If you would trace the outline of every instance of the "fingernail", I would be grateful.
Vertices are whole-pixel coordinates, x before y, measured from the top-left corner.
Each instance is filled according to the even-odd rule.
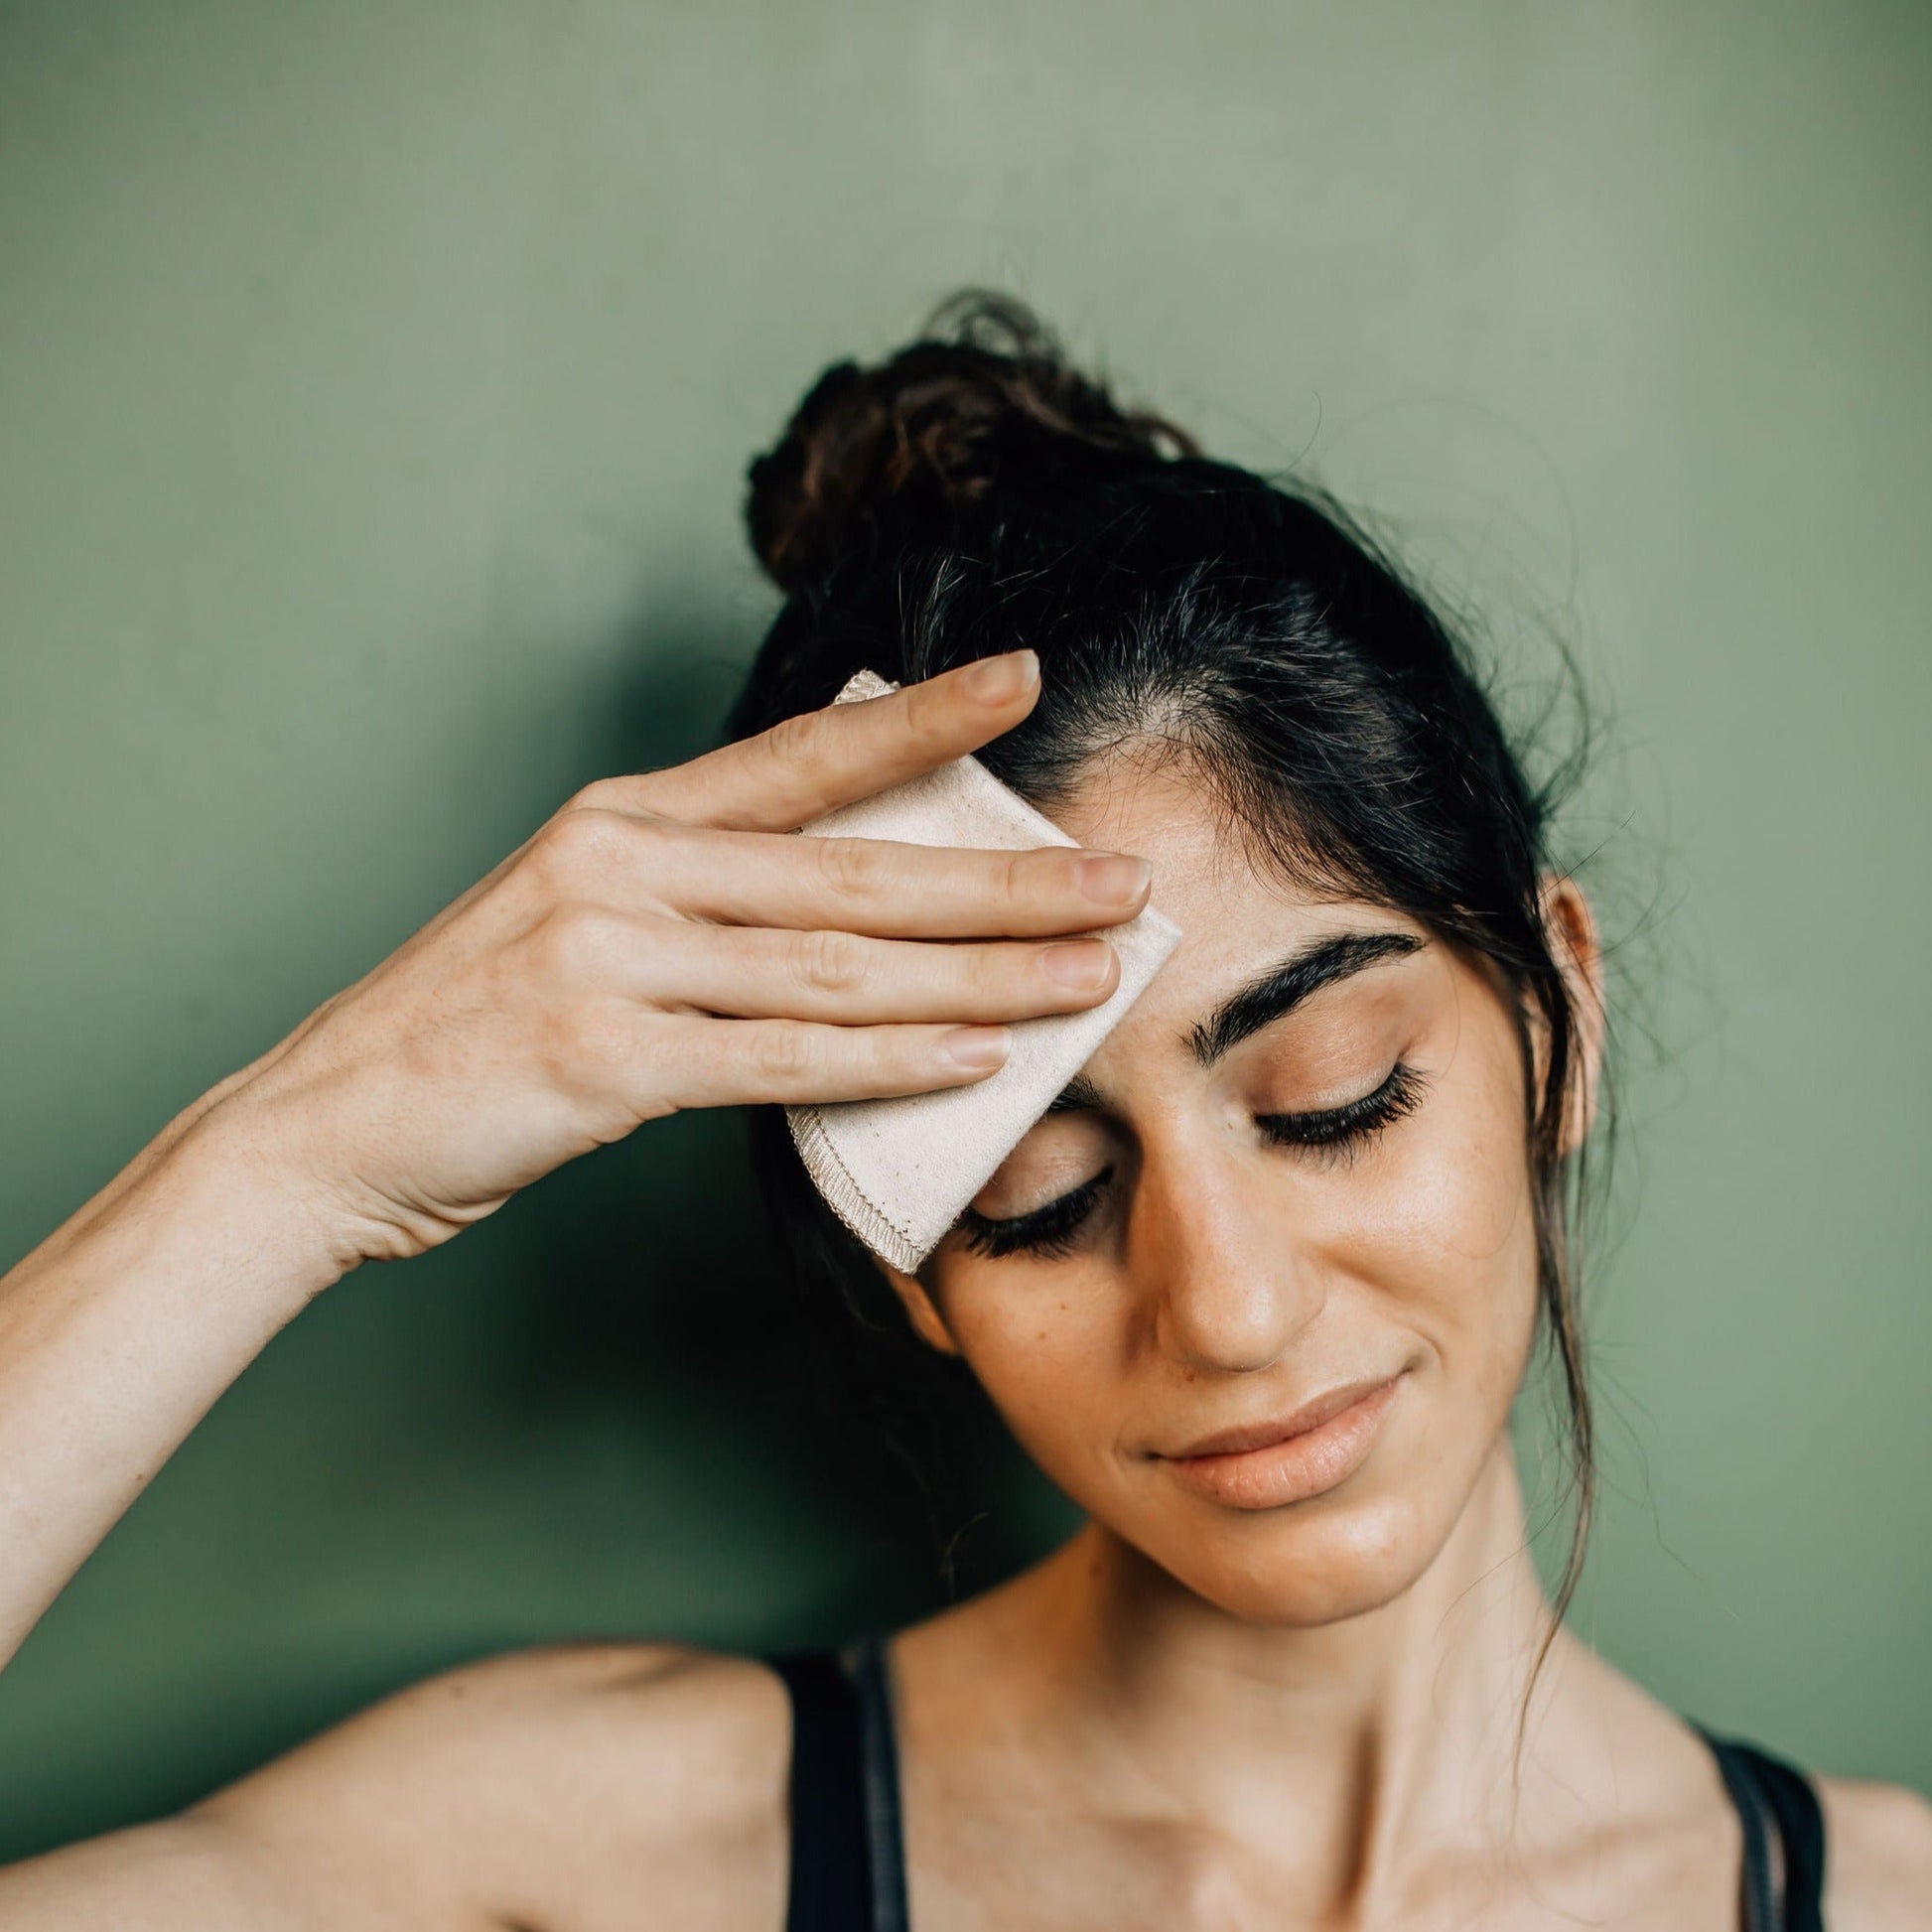
[[[974,697],[989,703],[1002,702],[1019,695],[1032,686],[1038,674],[1038,661],[1036,651],[1027,647],[979,660],[966,671],[964,681]]]
[[[1103,983],[1108,974],[1112,948],[1105,939],[1052,944],[1041,949],[1040,964],[1046,974],[1060,984],[1080,990],[1092,990]]]
[[[1005,1061],[1011,1049],[1012,1034],[1010,1028],[1002,1027],[963,1027],[943,1036],[940,1042],[944,1054],[958,1066],[975,1069],[997,1066]]]
[[[1152,868],[1146,860],[1129,855],[1088,855],[1077,862],[1076,875],[1082,891],[1095,901],[1115,905],[1132,902],[1148,883]]]

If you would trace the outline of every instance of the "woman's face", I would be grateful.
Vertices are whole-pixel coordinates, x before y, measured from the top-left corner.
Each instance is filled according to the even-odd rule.
[[[1257,874],[1195,789],[1159,773],[1133,782],[1094,780],[1056,820],[1083,844],[1144,854],[1154,866],[1152,900],[1182,926],[1184,938],[1054,1110],[1028,1133],[914,1280],[893,1276],[922,1333],[963,1356],[1026,1449],[1075,1503],[1203,1597],[1244,1618],[1295,1625],[1322,1623],[1387,1602],[1421,1575],[1445,1542],[1506,1421],[1532,1342],[1539,1288],[1526,1125],[1526,1054],[1499,975],[1402,916],[1362,902],[1317,901]],[[1279,1440],[1298,1413],[1366,1396],[1297,1442]]]

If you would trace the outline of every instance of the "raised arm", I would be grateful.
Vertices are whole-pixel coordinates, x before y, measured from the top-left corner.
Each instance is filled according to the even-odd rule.
[[[1117,983],[1117,962],[1104,939],[1074,941],[1099,969],[1084,987],[1046,970],[1052,938],[1133,917],[1148,892],[1145,865],[1065,848],[981,852],[787,834],[827,811],[961,756],[1021,720],[1037,694],[1032,653],[1010,653],[872,700],[826,707],[673,768],[595,782],[383,963],[180,1116],[108,1186],[0,1281],[0,1662],[10,1657],[50,1602],[218,1395],[308,1301],[364,1260],[411,1257],[446,1241],[554,1167],[681,1107],[831,1100],[917,1091],[983,1078],[1004,1056],[1004,1028],[979,1024],[1093,1005]],[[222,1834],[194,1827],[173,1848],[219,1846]],[[187,1907],[157,1924],[207,1924]]]

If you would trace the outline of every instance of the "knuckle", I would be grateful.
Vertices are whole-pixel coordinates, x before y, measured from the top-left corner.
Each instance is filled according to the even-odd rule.
[[[689,832],[668,819],[642,817],[602,806],[572,803],[547,821],[533,838],[526,860],[540,887],[550,897],[567,897],[619,874],[647,877],[668,868],[673,841]]]
[[[904,688],[901,715],[906,736],[918,756],[936,759],[954,753],[959,733],[960,711],[957,693],[931,678],[916,681]]]
[[[630,873],[648,876],[663,869],[681,840],[688,841],[703,835],[668,819],[624,814],[615,818],[612,829],[612,853]]]
[[[617,787],[608,776],[589,781],[572,794],[562,809],[566,812],[592,812],[614,809]]]
[[[812,1036],[798,1026],[780,1024],[759,1028],[755,1056],[761,1076],[781,1086],[791,1086],[803,1080],[815,1063]]]
[[[599,809],[574,805],[565,807],[541,827],[532,844],[531,857],[539,872],[553,880],[582,878],[608,861],[614,850],[615,815]]]
[[[868,951],[857,935],[837,930],[819,930],[798,934],[790,946],[793,978],[804,990],[824,994],[845,994],[859,989],[865,982],[869,966]]]
[[[1079,847],[1055,846],[1036,848],[1030,854],[1019,855],[1029,862],[1021,877],[1028,882],[1025,889],[1035,902],[1062,911],[1070,901],[1084,910],[1091,904],[1082,886],[1079,869],[1084,855]]]
[[[767,757],[776,764],[787,769],[810,761],[818,755],[823,744],[824,729],[819,713],[808,711],[784,717],[765,732],[765,749]]]
[[[889,890],[892,868],[890,856],[884,849],[882,842],[859,839],[834,838],[819,840],[821,872],[834,893],[843,899],[867,901],[875,899]]]
[[[538,1051],[543,1063],[557,1083],[572,1089],[601,1084],[625,1058],[625,1043],[620,1014],[605,1002],[573,1001],[546,1010],[538,1026]]]
[[[551,908],[531,934],[541,970],[553,977],[570,980],[594,975],[609,965],[623,942],[623,920],[597,905],[570,901]]]
[[[937,1042],[945,1030],[928,1025],[907,1025],[874,1028],[868,1074],[895,1089],[927,1087],[936,1071],[952,1071],[953,1063],[942,1054]]]
[[[1001,1002],[1033,990],[1031,983],[1033,948],[1018,944],[994,943],[969,944],[955,949],[964,956],[961,962],[964,995],[980,1002]]]

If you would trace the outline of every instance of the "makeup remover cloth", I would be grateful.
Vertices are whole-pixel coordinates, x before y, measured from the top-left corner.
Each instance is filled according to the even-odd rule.
[[[914,1273],[968,1204],[1125,1014],[1179,941],[1182,929],[1149,903],[1133,920],[1087,929],[1110,939],[1120,957],[1120,982],[1108,1000],[1091,1008],[1013,1020],[1011,1054],[999,1069],[977,1081],[923,1093],[786,1108],[792,1138],[817,1188],[864,1244],[906,1274]],[[800,829],[807,835],[892,839],[945,847],[1013,849],[1079,844],[968,755],[884,791],[834,810]],[[900,688],[868,668],[849,680],[833,702],[874,698]]]

